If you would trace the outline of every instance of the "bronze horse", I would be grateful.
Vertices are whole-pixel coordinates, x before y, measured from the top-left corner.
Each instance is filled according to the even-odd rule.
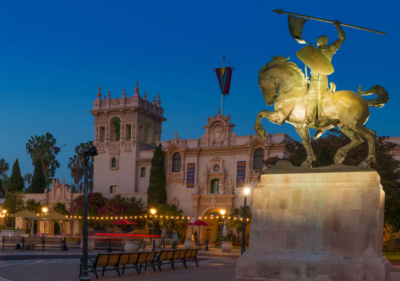
[[[343,162],[349,150],[362,143],[364,137],[368,142],[368,156],[360,163],[359,167],[369,167],[371,162],[376,162],[375,151],[375,146],[376,132],[369,129],[364,126],[370,115],[369,106],[376,107],[382,107],[390,100],[387,91],[381,86],[373,86],[369,91],[362,91],[358,89],[359,94],[349,90],[345,90],[336,92],[327,89],[322,95],[320,114],[318,121],[310,124],[305,123],[306,112],[308,99],[307,95],[308,83],[301,69],[299,69],[295,63],[286,61],[290,58],[284,58],[280,56],[276,56],[266,65],[259,71],[259,86],[263,94],[266,104],[270,105],[274,104],[274,111],[263,110],[259,112],[254,129],[260,137],[265,138],[266,132],[261,123],[263,117],[274,123],[281,125],[285,122],[292,124],[300,136],[307,153],[307,157],[300,167],[312,167],[312,161],[316,160],[311,144],[309,128],[317,129],[318,130],[313,139],[319,138],[325,130],[330,129],[336,126],[347,136],[351,139],[350,143],[340,148],[337,152],[334,158],[335,164],[339,164]],[[370,94],[376,94],[377,98],[373,100],[366,100],[360,96],[372,95]],[[331,82],[331,88],[335,87]]]

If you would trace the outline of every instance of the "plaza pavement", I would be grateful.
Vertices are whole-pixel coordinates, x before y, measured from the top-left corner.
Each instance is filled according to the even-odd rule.
[[[19,281],[78,280],[80,257],[81,252],[80,249],[70,249],[69,251],[63,252],[57,249],[47,249],[43,252],[39,250],[29,251],[15,250],[10,247],[4,251],[0,251],[0,281]],[[104,277],[100,277],[100,280],[160,280],[164,281],[197,280],[215,281],[226,280],[240,280],[235,278],[236,270],[236,261],[240,254],[240,250],[234,250],[230,253],[223,253],[218,249],[211,249],[208,252],[203,250],[199,251],[199,267],[196,267],[194,263],[188,263],[188,267],[186,270],[181,264],[177,264],[176,270],[171,270],[168,265],[163,265],[162,272],[156,271],[155,274],[150,267],[146,272],[143,271],[138,275],[134,269],[127,270],[123,276],[118,277],[116,272],[110,271],[106,272]],[[400,265],[393,265],[392,271],[391,281],[400,281]],[[99,252],[106,252],[97,250],[90,253],[93,258]],[[96,280],[94,274],[90,274],[91,280]]]

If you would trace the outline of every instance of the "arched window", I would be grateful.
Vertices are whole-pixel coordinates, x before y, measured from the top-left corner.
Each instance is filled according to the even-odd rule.
[[[111,166],[112,168],[116,168],[116,158],[112,158],[111,162]]]
[[[174,154],[172,160],[172,172],[180,172],[181,166],[181,157],[180,152],[179,154],[178,152]]]
[[[253,170],[258,170],[263,168],[264,164],[263,165],[264,155],[264,150],[262,148],[258,148],[254,153],[253,160]]]
[[[121,122],[120,118],[115,116],[115,117],[112,118],[110,124],[110,141],[112,142],[121,140],[120,139],[120,122]]]
[[[211,188],[210,193],[219,193],[220,187],[220,180],[218,179],[213,179],[211,182]]]
[[[150,120],[147,120],[146,123],[146,141],[148,144],[152,144],[152,124]]]

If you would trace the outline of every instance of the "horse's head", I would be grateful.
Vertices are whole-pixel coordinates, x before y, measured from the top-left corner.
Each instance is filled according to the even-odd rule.
[[[274,103],[275,98],[277,97],[278,87],[277,81],[272,77],[259,74],[259,86],[263,94],[266,104],[270,106]]]
[[[296,87],[298,88],[300,87],[305,88],[304,73],[299,69],[295,63],[286,61],[290,58],[284,58],[278,55],[273,58],[269,63],[262,67],[259,73],[259,86],[263,94],[265,101],[267,105],[272,105],[274,102],[278,94],[279,89],[279,95],[285,94]]]

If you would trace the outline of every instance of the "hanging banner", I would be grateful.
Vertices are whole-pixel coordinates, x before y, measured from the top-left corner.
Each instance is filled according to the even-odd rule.
[[[195,186],[195,163],[188,163],[187,166],[187,188],[194,188]]]
[[[305,18],[296,17],[289,15],[288,17],[289,31],[292,37],[297,40],[300,44],[307,44],[307,42],[302,39],[301,40],[302,32],[303,28],[305,23],[306,23],[307,19]]]
[[[245,184],[245,179],[246,165],[246,161],[238,161],[237,164],[237,172],[236,187],[243,187]]]
[[[225,95],[229,95],[230,87],[232,72],[232,67],[225,67],[221,68],[215,69],[219,83],[221,91],[221,92],[225,97]]]

